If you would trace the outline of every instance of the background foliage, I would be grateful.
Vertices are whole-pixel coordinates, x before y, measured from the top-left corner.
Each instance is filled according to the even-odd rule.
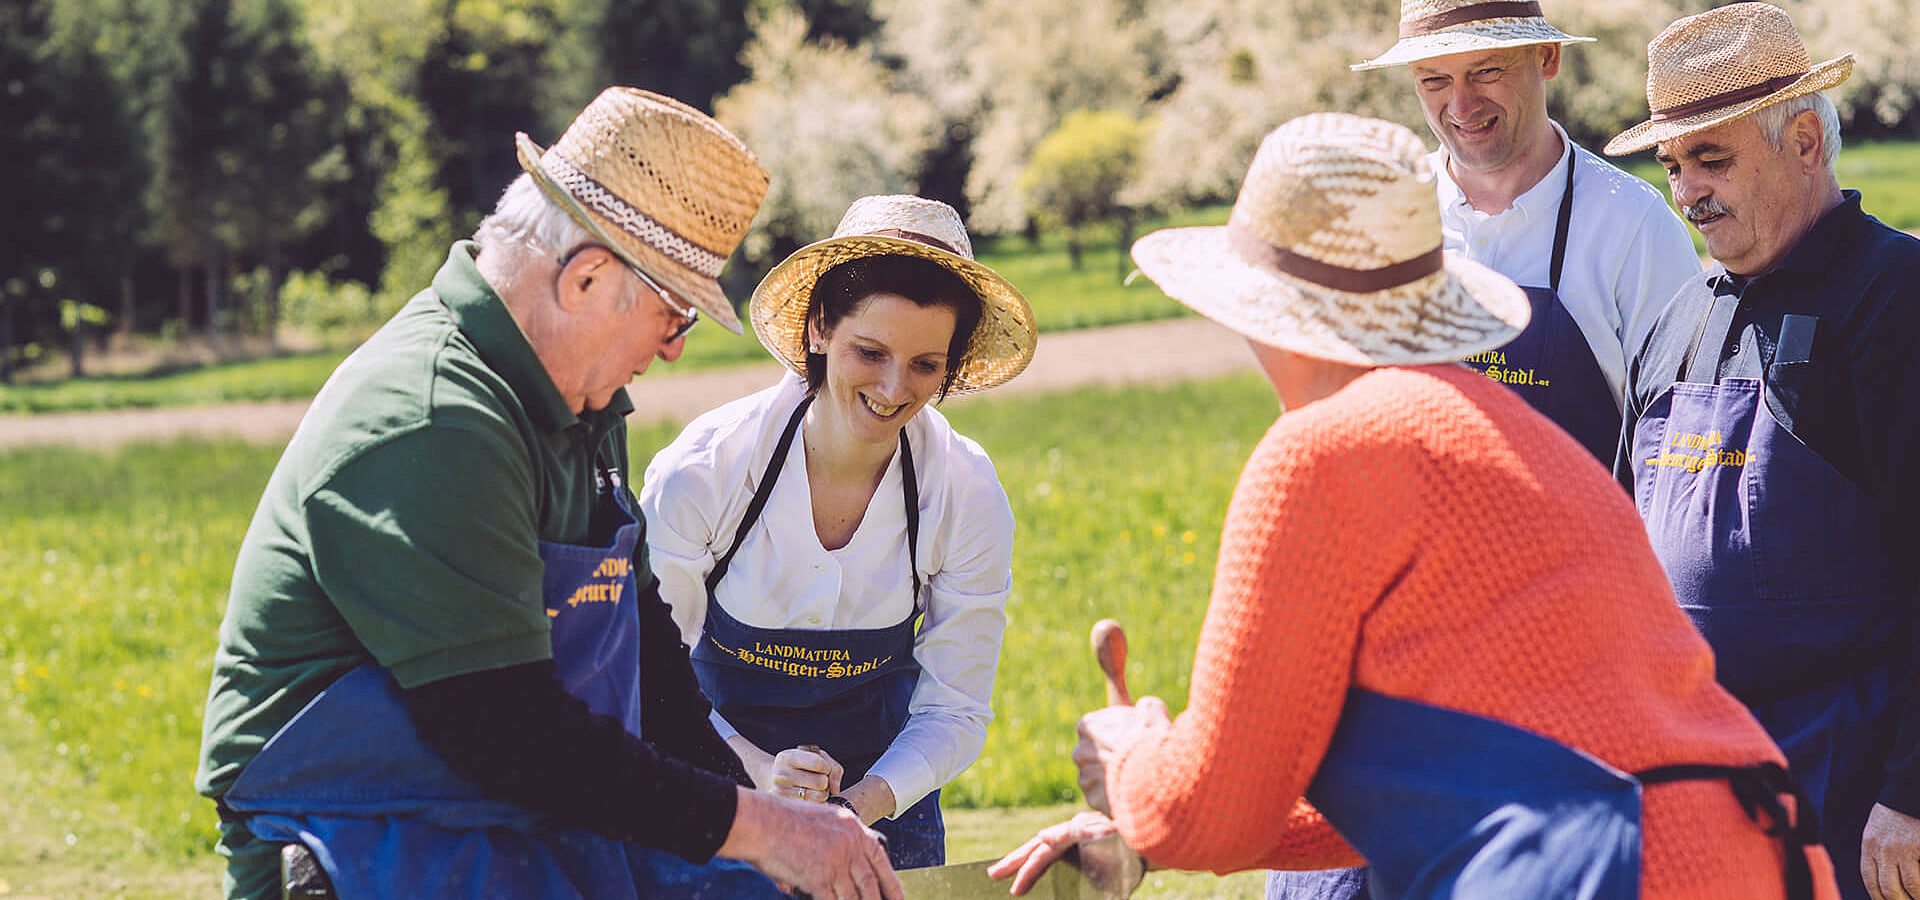
[[[23,363],[102,348],[146,335],[227,347],[294,334],[345,339],[365,330],[428,280],[450,241],[470,231],[517,168],[510,135],[520,130],[547,144],[604,84],[628,83],[663,91],[710,110],[746,136],[774,174],[774,192],[732,277],[738,287],[791,248],[826,234],[858,194],[907,190],[955,203],[979,233],[1020,232],[1075,217],[1056,180],[1027,177],[1041,143],[1076,115],[1126,116],[1146,132],[1116,202],[1133,214],[1227,201],[1260,137],[1287,117],[1332,108],[1384,116],[1424,131],[1401,72],[1350,73],[1348,64],[1383,51],[1395,31],[1396,0],[217,0],[11,0],[0,10],[0,189],[14,214],[0,222],[0,382]],[[1815,59],[1856,52],[1855,78],[1834,91],[1851,138],[1913,137],[1920,126],[1917,0],[1824,0],[1790,5]],[[1571,47],[1548,102],[1575,138],[1592,146],[1643,115],[1644,44],[1664,24],[1715,0],[1556,0],[1547,12],[1564,29],[1600,40]],[[104,310],[101,322],[60,315],[64,300]]]

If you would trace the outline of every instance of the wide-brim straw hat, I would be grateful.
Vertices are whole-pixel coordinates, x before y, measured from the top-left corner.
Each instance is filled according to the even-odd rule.
[[[745,235],[767,191],[770,176],[740,140],[707,115],[672,98],[634,88],[614,87],[604,91],[577,116],[554,146],[543,150],[524,133],[515,135],[519,162],[544,192],[613,252],[657,281],[671,293],[738,334],[743,330],[717,279],[726,261]]]
[[[820,276],[837,265],[863,257],[902,255],[931,260],[956,273],[970,286],[981,302],[981,317],[947,392],[951,395],[983,390],[1005,383],[1027,368],[1037,345],[1037,330],[1032,309],[1022,294],[994,270],[974,260],[970,241],[957,211],[943,202],[907,195],[861,197],[850,206],[831,237],[799,249],[773,269],[753,292],[749,318],[762,344],[787,367],[804,377],[806,373],[807,318],[814,287]]]
[[[1351,65],[1355,71],[1393,67],[1452,54],[1518,47],[1536,44],[1586,42],[1595,38],[1566,34],[1546,21],[1539,3],[1508,0],[1402,0],[1398,42],[1376,58]]]
[[[1131,249],[1134,262],[1169,296],[1252,340],[1303,355],[1358,366],[1411,365],[1454,361],[1507,344],[1527,325],[1531,308],[1524,292],[1505,276],[1444,249],[1433,175],[1422,142],[1404,126],[1344,113],[1317,113],[1294,119],[1268,135],[1257,151],[1226,226],[1161,229],[1138,240]]]
[[[1604,148],[1608,155],[1624,155],[1723,124],[1769,105],[1835,87],[1849,78],[1855,57],[1849,53],[1814,66],[1787,12],[1764,2],[1738,2],[1678,20],[1649,42],[1647,89],[1650,118],[1614,137]]]

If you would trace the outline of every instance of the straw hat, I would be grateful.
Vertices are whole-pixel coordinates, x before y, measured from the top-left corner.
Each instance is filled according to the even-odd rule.
[[[705,114],[671,98],[634,88],[616,87],[605,90],[576,117],[557,143],[544,151],[523,132],[515,134],[519,161],[543,191],[612,251],[736,334],[741,325],[715,279],[747,231],[769,186],[769,176],[742,142]]]
[[[1535,44],[1585,42],[1596,38],[1568,35],[1546,22],[1539,3],[1508,0],[1403,0],[1399,28],[1399,41],[1381,56],[1350,66],[1353,71],[1391,67],[1457,53],[1519,47]]]
[[[806,320],[815,283],[823,273],[841,263],[865,257],[894,254],[931,259],[956,273],[970,286],[981,301],[981,318],[948,393],[961,394],[997,386],[1020,374],[1032,359],[1038,337],[1032,310],[1021,293],[996,272],[974,260],[970,241],[957,212],[945,203],[909,195],[863,196],[851,205],[831,237],[798,250],[772,270],[754,291],[749,314],[756,333],[768,351],[798,374],[806,375]]]
[[[1814,66],[1789,16],[1781,9],[1763,2],[1738,2],[1676,21],[1649,43],[1647,89],[1650,119],[1615,136],[1604,149],[1608,155],[1624,155],[1722,124],[1768,105],[1834,87],[1849,78],[1854,59],[1850,53]]]
[[[1422,142],[1404,126],[1344,113],[1317,113],[1294,119],[1269,134],[1259,148],[1226,226],[1157,230],[1134,243],[1131,256],[1142,271],[1174,299],[1252,339],[1302,355],[1359,366],[1410,365],[1453,361],[1506,344],[1526,326],[1531,310],[1523,290],[1490,269],[1444,249],[1432,172]]]

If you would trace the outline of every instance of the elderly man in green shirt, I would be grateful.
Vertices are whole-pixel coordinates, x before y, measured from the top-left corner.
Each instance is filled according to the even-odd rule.
[[[657,356],[676,360],[701,312],[737,332],[739,325],[715,278],[759,207],[768,177],[744,146],[707,116],[660,95],[615,87],[594,100],[550,150],[518,136],[522,174],[470,242],[457,243],[432,283],[340,367],[320,393],[273,474],[239,553],[207,705],[197,789],[218,802],[229,898],[273,897],[283,847],[309,851],[341,897],[776,897],[788,885],[822,897],[897,898],[900,892],[878,840],[847,810],[754,792],[737,759],[713,729],[676,628],[655,590],[628,482],[625,385]]]

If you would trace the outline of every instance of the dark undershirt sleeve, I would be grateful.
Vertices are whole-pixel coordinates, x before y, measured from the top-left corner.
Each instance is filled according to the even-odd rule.
[[[461,773],[488,794],[550,817],[562,827],[574,827],[669,852],[698,864],[710,859],[729,835],[736,809],[735,781],[676,756],[658,745],[632,736],[614,718],[593,714],[584,702],[567,693],[556,677],[554,662],[545,661],[445,678],[403,692],[411,714],[425,741]]]
[[[658,583],[646,561],[644,539],[639,544],[635,570],[644,580],[639,593],[641,683],[643,688],[642,731],[650,741],[672,755],[752,789],[753,785],[738,757],[719,735],[709,717],[711,705],[701,692],[691,666],[688,648],[682,641],[668,605],[658,597]]]

